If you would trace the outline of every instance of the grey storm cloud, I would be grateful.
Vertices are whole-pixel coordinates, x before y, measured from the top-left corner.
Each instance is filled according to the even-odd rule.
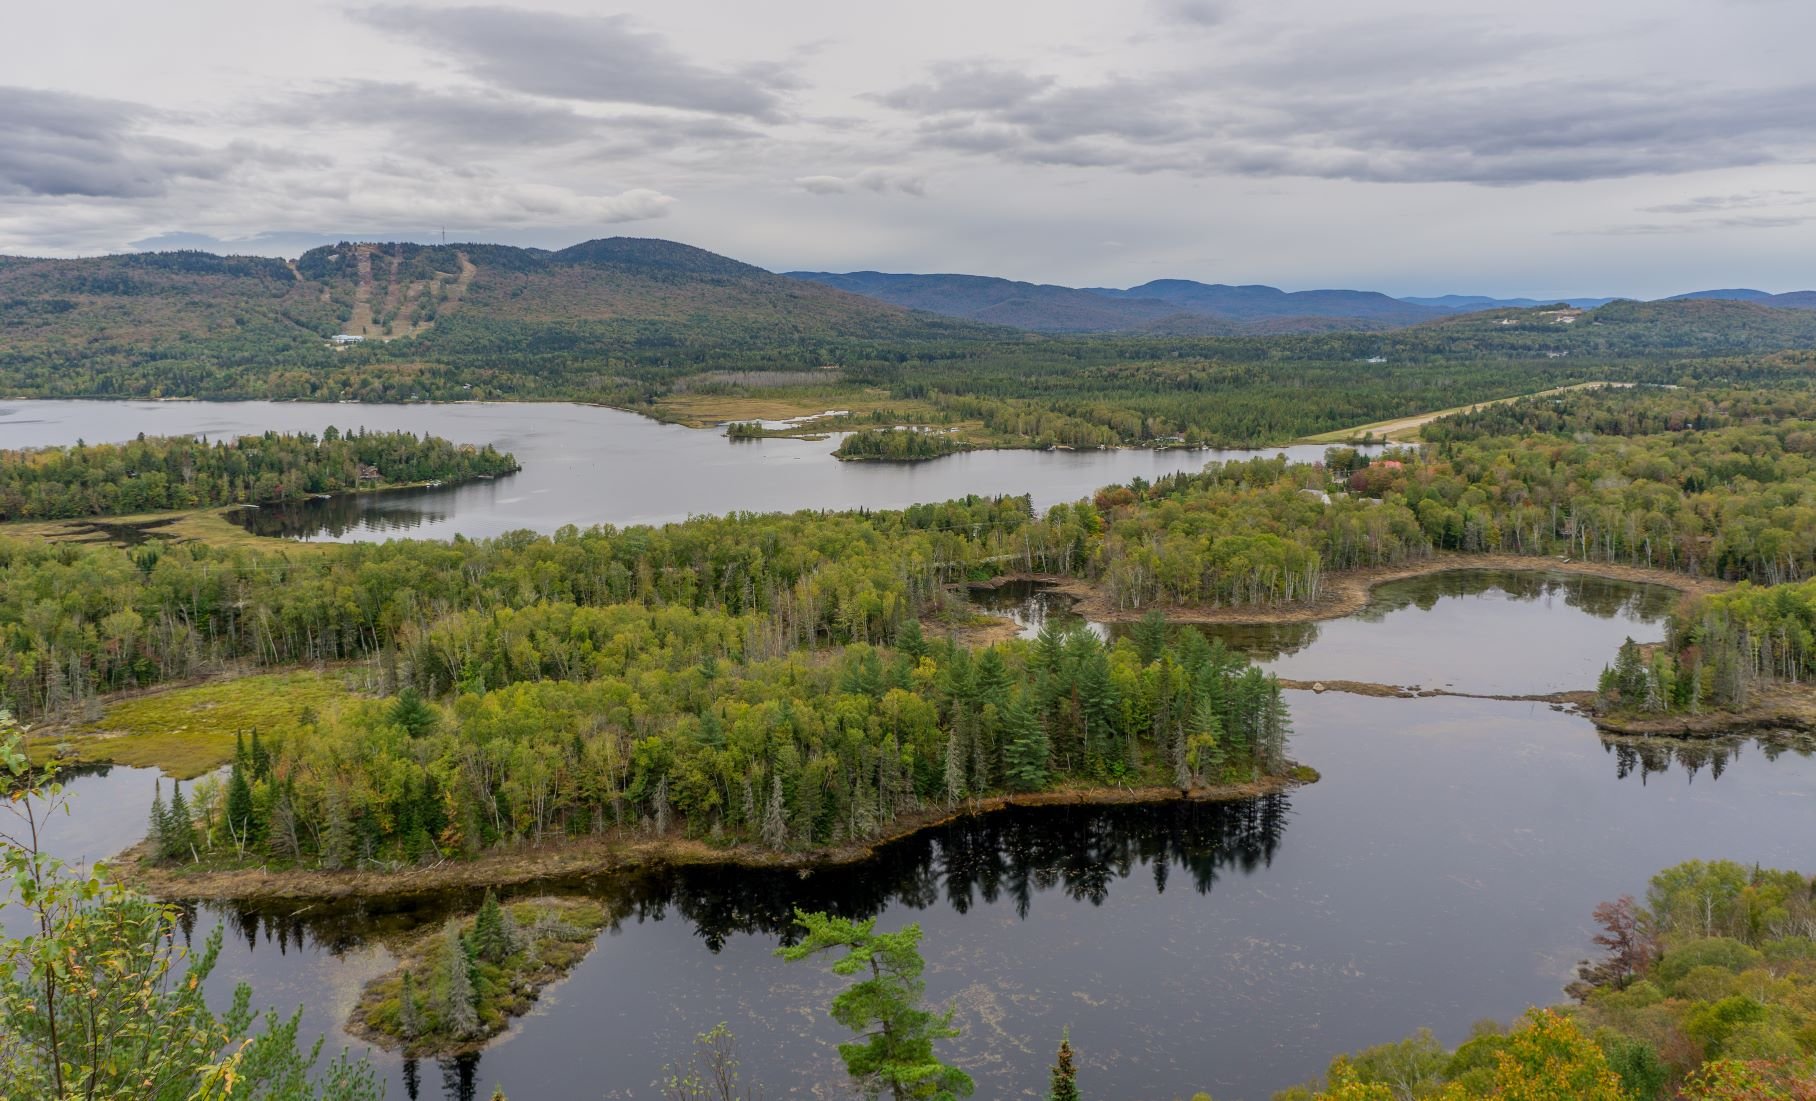
[[[1731,210],[1809,205],[1816,202],[1816,197],[1802,192],[1777,190],[1773,191],[1758,191],[1734,194],[1697,196],[1680,202],[1657,205],[1641,208],[1643,213],[1664,214],[1703,214]]]
[[[1229,71],[1167,73],[1068,86],[1052,83],[1009,103],[950,108],[940,80],[877,98],[917,116],[923,144],[1034,164],[1100,165],[1138,172],[1173,171],[1201,175],[1297,176],[1377,182],[1459,182],[1494,185],[1601,179],[1816,160],[1816,83],[1725,89],[1637,82],[1618,85],[1579,81],[1477,83],[1471,75],[1411,88],[1370,78],[1283,92],[1278,81],[1253,82]]]
[[[850,176],[828,175],[814,175],[799,177],[794,182],[803,189],[814,194],[848,194],[860,191],[868,191],[879,194],[894,192],[920,197],[925,195],[925,181],[920,177],[881,168],[868,168]]]
[[[256,123],[316,127],[328,124],[381,130],[398,145],[434,159],[456,161],[476,151],[549,148],[581,144],[589,155],[630,156],[684,147],[697,149],[757,139],[762,133],[738,121],[719,116],[618,113],[605,116],[583,113],[564,103],[483,90],[426,88],[418,85],[375,81],[351,81],[289,98],[277,104],[250,112]]]
[[[137,105],[55,91],[0,86],[0,194],[135,199],[161,196],[174,178],[213,179],[228,173],[235,159],[232,154],[146,133],[144,128],[152,113]]]
[[[637,29],[627,15],[592,17],[484,6],[441,9],[387,6],[362,9],[352,14],[370,25],[407,37],[459,60],[477,77],[520,92],[581,101],[638,104],[771,120],[782,117],[781,92],[793,83],[777,66],[759,63],[739,72],[716,69],[689,60],[659,34]]]
[[[430,89],[415,85],[374,81],[348,81],[322,91],[293,97],[259,115],[260,122],[299,126],[341,125],[385,127],[408,144],[440,146],[498,146],[555,144],[581,140],[595,133],[599,122],[562,105],[488,92]]]
[[[1052,77],[1033,76],[1011,67],[980,61],[942,63],[934,65],[929,80],[871,97],[888,106],[913,112],[938,112],[958,110],[1002,110],[1021,104],[1055,84]]]
[[[1155,7],[1163,20],[1173,23],[1205,27],[1221,24],[1226,16],[1225,5],[1217,0],[1155,0]]]

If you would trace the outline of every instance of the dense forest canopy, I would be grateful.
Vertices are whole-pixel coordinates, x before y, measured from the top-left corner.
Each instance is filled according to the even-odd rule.
[[[1285,773],[1289,723],[1279,686],[1244,660],[1190,630],[1107,647],[1086,630],[974,653],[905,629],[892,649],[854,643],[826,661],[801,652],[755,661],[742,648],[752,617],[617,605],[596,609],[541,603],[508,616],[467,615],[406,641],[405,675],[427,689],[457,680],[447,705],[430,704],[411,687],[394,701],[366,701],[246,743],[225,781],[205,780],[154,813],[154,850],[170,861],[251,850],[333,868],[473,855],[500,843],[589,834],[638,823],[660,836],[676,826],[697,837],[757,842],[779,849],[869,839],[908,813],[1003,791],[1035,791],[1066,782],[1225,785]]]

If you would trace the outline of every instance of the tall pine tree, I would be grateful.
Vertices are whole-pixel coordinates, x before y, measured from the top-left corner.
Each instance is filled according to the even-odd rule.
[[[1077,1085],[1073,1051],[1069,1043],[1069,1030],[1065,1030],[1062,1035],[1055,1062],[1051,1068],[1048,1101],[1080,1101],[1080,1094]]]

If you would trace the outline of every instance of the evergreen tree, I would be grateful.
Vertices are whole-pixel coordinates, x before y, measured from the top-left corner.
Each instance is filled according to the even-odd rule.
[[[995,774],[995,763],[998,757],[998,733],[1000,725],[999,704],[987,701],[983,706],[974,729],[971,747],[970,790],[976,792],[986,792],[993,786]]]
[[[1085,749],[1087,761],[1091,760],[1093,752],[1101,753],[1105,744],[1116,732],[1120,708],[1118,696],[1111,678],[1107,656],[1100,646],[1094,645],[1094,651],[1083,665],[1079,685],[1080,699],[1085,726]],[[1082,635],[1096,639],[1087,632],[1078,632]]]
[[[1635,708],[1642,706],[1646,697],[1646,669],[1640,646],[1629,636],[1619,648],[1615,669],[1615,686],[1624,707]]]
[[[1187,766],[1191,775],[1201,781],[1214,783],[1221,779],[1226,759],[1223,735],[1223,728],[1216,701],[1211,695],[1205,694],[1200,696],[1192,718],[1192,732],[1186,743]]]
[[[402,977],[402,986],[399,998],[399,1030],[404,1039],[412,1040],[421,1034],[422,1028],[421,1013],[412,970],[405,968]]]
[[[433,732],[439,721],[435,711],[413,687],[406,687],[400,694],[390,710],[389,719],[413,738],[423,737]]]
[[[764,843],[773,849],[780,849],[785,846],[787,839],[787,826],[785,814],[784,795],[781,775],[777,773],[773,779],[772,790],[765,812],[761,832]]]
[[[488,888],[481,907],[476,916],[474,926],[469,941],[473,955],[479,960],[495,964],[503,962],[516,949],[506,925],[505,916],[494,892]]]
[[[964,798],[965,790],[965,774],[966,754],[957,729],[955,727],[949,735],[946,750],[944,777],[945,792],[948,803],[955,804]]]
[[[261,741],[258,728],[254,727],[251,732],[250,748],[249,752],[252,778],[257,781],[265,781],[270,778],[271,760],[269,752]]]
[[[1005,779],[1015,788],[1025,791],[1037,790],[1047,784],[1051,745],[1044,726],[1031,714],[1021,700],[1014,700],[1003,713],[1002,724],[1005,764]]]
[[[928,645],[918,619],[909,616],[902,624],[897,632],[895,644],[896,648],[909,655],[917,661],[927,655]]]
[[[239,758],[246,756],[241,752],[231,766],[226,789],[225,817],[230,837],[238,851],[242,851],[250,843],[254,808],[251,788],[246,778],[246,771]]]
[[[990,647],[981,654],[974,665],[974,697],[980,705],[993,704],[1000,710],[1008,701],[1012,684],[1011,676],[1000,652],[996,647]]]
[[[1047,1097],[1049,1101],[1080,1101],[1080,1094],[1075,1080],[1076,1076],[1073,1053],[1069,1043],[1069,1029],[1062,1033],[1062,1040],[1057,1052],[1056,1060],[1050,1070],[1050,1089]]]
[[[150,811],[146,841],[148,850],[153,860],[160,861],[170,859],[172,854],[166,832],[168,813],[161,794],[161,782],[154,779],[154,799]]]
[[[659,780],[652,797],[652,807],[655,829],[658,836],[666,835],[669,829],[672,813],[672,807],[669,794],[669,778],[665,775]]]
[[[700,713],[696,739],[701,746],[717,749],[723,748],[727,744],[723,724],[714,708],[709,707]]]
[[[343,788],[336,786],[330,788],[323,812],[324,818],[320,841],[320,860],[324,868],[334,870],[348,866],[355,858],[356,839]]]
[[[829,1010],[835,1020],[866,1038],[838,1046],[842,1059],[864,1098],[888,1096],[894,1101],[949,1101],[970,1095],[975,1088],[970,1075],[937,1059],[933,1043],[960,1034],[952,1024],[953,1008],[937,1014],[922,1008],[924,962],[918,951],[921,928],[912,924],[895,933],[876,933],[874,919],[862,922],[797,911],[797,920],[806,933],[798,944],[778,949],[776,955],[795,962],[827,950],[846,950],[831,968],[836,975],[861,977],[835,997]]]
[[[179,783],[173,781],[173,792],[169,806],[164,833],[171,858],[179,860],[194,860],[200,858],[196,846],[197,840],[192,812],[187,801],[183,795]]]
[[[457,920],[451,918],[444,927],[437,963],[435,1011],[439,1028],[456,1039],[472,1039],[479,1031],[477,997],[471,974],[471,960]]]
[[[1164,613],[1158,610],[1153,610],[1144,615],[1136,624],[1132,632],[1141,664],[1145,666],[1157,661],[1166,648],[1169,626]]]
[[[1291,730],[1290,715],[1277,682],[1270,678],[1269,691],[1263,707],[1261,727],[1256,743],[1259,765],[1266,775],[1278,775],[1285,770],[1287,741]]]

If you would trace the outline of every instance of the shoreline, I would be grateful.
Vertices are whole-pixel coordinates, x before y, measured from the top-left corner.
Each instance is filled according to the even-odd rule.
[[[1412,562],[1334,572],[1325,576],[1317,599],[1293,605],[1204,606],[1200,605],[1156,605],[1132,610],[1116,607],[1097,583],[1064,575],[1018,572],[997,575],[988,581],[964,586],[987,589],[1017,581],[1038,582],[1075,599],[1074,611],[1087,619],[1108,623],[1134,623],[1153,611],[1162,611],[1173,624],[1213,623],[1235,625],[1260,625],[1316,622],[1353,615],[1365,609],[1375,588],[1385,583],[1450,572],[1493,571],[1561,573],[1668,587],[1688,596],[1724,592],[1734,583],[1662,569],[1586,560],[1506,554],[1472,554],[1444,552]]]
[[[1753,687],[1753,701],[1741,711],[1710,711],[1693,714],[1590,714],[1591,718],[1599,732],[1612,735],[1647,738],[1708,739],[1775,730],[1802,732],[1816,731],[1816,684],[1784,682],[1762,682]]]
[[[1172,786],[1062,788],[1050,791],[992,795],[949,808],[932,808],[898,819],[886,833],[865,841],[798,852],[779,852],[748,844],[720,848],[686,836],[651,838],[620,829],[606,835],[485,853],[475,859],[394,871],[243,868],[211,869],[156,867],[143,862],[144,841],[103,862],[111,879],[161,900],[228,902],[306,901],[317,902],[423,896],[456,890],[523,887],[666,865],[796,869],[803,872],[846,867],[872,859],[879,848],[966,817],[992,814],[1023,807],[1143,805],[1234,802],[1287,792],[1318,781],[1317,770],[1292,762],[1288,774],[1242,784],[1185,791]]]

